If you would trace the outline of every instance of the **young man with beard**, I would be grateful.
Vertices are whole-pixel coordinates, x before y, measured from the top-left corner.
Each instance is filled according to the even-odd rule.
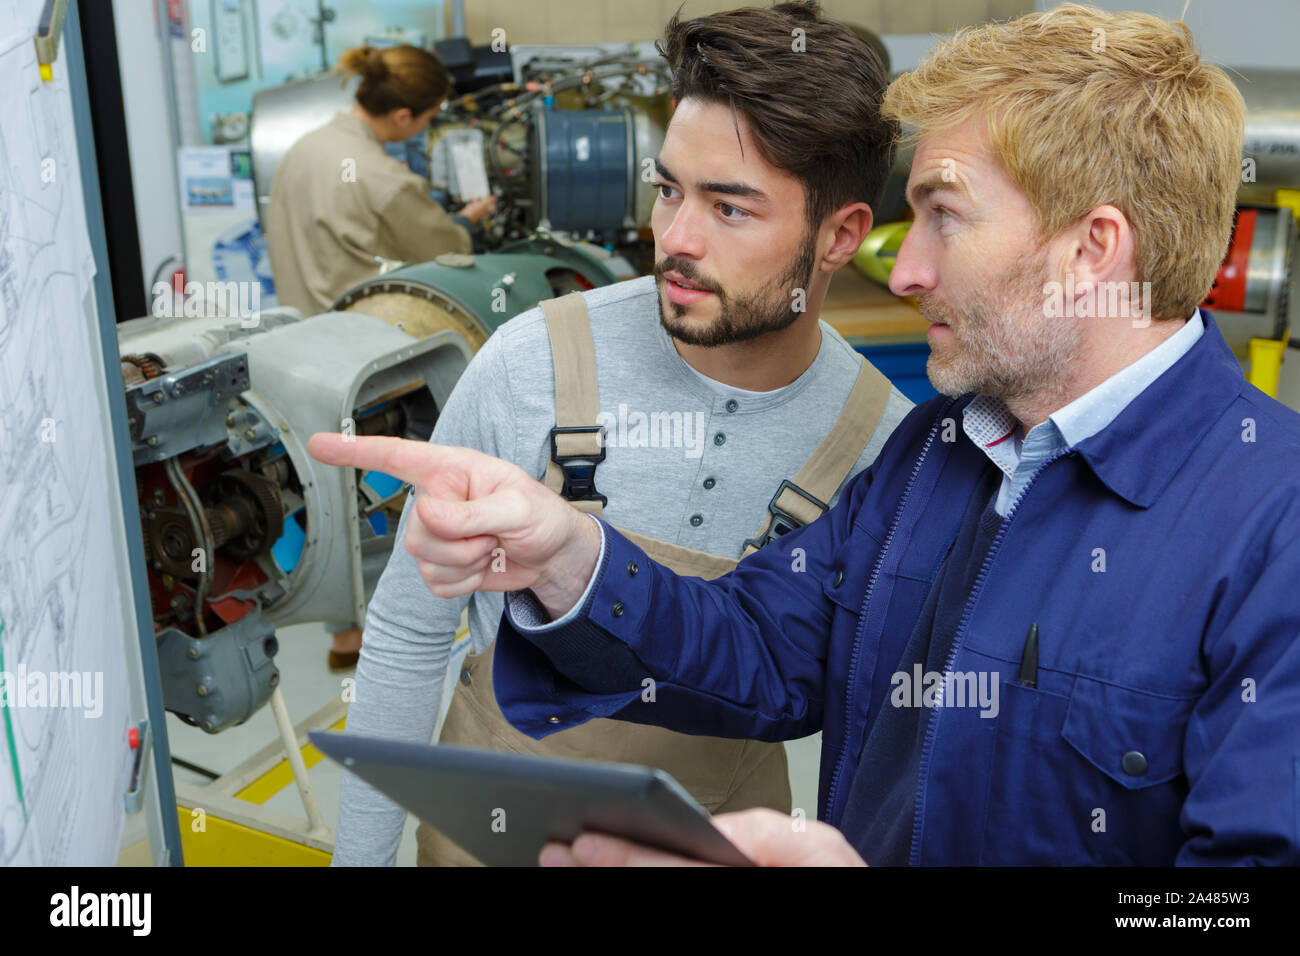
[[[563,494],[574,507],[601,514],[682,573],[716,577],[772,534],[818,517],[848,478],[866,468],[912,405],[818,317],[832,273],[849,261],[872,226],[872,209],[890,168],[896,128],[878,115],[885,77],[873,53],[850,29],[821,17],[815,4],[787,3],[768,10],[740,9],[667,25],[664,51],[673,71],[676,106],[656,167],[659,195],[651,218],[657,253],[654,275],[554,301],[506,322],[472,360],[438,420],[432,441],[500,455]],[[473,645],[444,724],[441,741],[527,752],[643,763],[668,769],[710,810],[790,806],[789,779],[782,744],[680,734],[603,720],[540,743],[514,730],[502,716],[492,693],[492,644],[503,607],[499,594],[432,597],[411,554],[397,548],[370,603],[347,732],[427,743],[434,726],[455,629],[467,603]],[[392,863],[405,813],[358,779],[345,774],[335,864]],[[474,861],[424,823],[418,831],[421,864],[456,864]],[[409,501],[400,531],[417,524]],[[809,117],[807,103],[820,101],[824,118]],[[492,573],[510,574],[508,557]]]
[[[767,810],[728,815],[717,822],[759,864],[1299,864],[1300,668],[1300,417],[1248,384],[1210,314],[1197,308],[1212,284],[1231,232],[1246,111],[1229,77],[1199,58],[1187,28],[1154,17],[1068,5],[959,33],[889,88],[882,111],[920,134],[907,195],[917,214],[890,277],[895,293],[916,295],[932,327],[930,378],[945,394],[915,409],[827,516],[780,539],[720,579],[704,582],[664,570],[614,528],[573,512],[513,466],[472,452],[391,440],[347,447],[334,435],[313,438],[313,453],[332,461],[385,465],[427,490],[407,544],[436,594],[493,586],[511,590],[498,640],[498,699],[516,727],[539,738],[601,714],[688,731],[792,739],[823,728],[820,823],[802,830]],[[685,862],[619,840],[589,834],[542,851],[545,864]],[[483,575],[479,555],[503,546],[514,573]],[[1110,292],[1149,282],[1149,310]],[[637,696],[647,676],[659,689],[653,706]],[[808,557],[806,572],[791,573],[796,549]]]

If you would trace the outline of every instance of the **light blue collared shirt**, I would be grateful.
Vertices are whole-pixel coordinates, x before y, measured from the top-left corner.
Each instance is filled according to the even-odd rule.
[[[963,412],[963,429],[967,435],[1004,474],[995,505],[996,512],[1004,517],[1040,466],[1061,450],[1071,448],[1105,428],[1142,392],[1190,350],[1204,332],[1204,324],[1198,309],[1182,328],[1150,352],[1081,396],[1056,411],[1021,438],[1019,423],[1000,399],[982,395],[975,398]]]

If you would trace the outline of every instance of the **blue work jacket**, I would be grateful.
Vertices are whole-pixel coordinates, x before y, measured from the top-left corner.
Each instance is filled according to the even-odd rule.
[[[945,672],[988,675],[999,685],[997,714],[975,706],[928,706],[916,784],[910,858],[912,864],[1089,864],[1300,863],[1300,416],[1245,382],[1236,360],[1208,314],[1205,335],[1098,434],[1048,460],[1017,499],[984,559],[967,598]],[[872,861],[857,771],[865,739],[897,686],[900,658],[974,491],[992,465],[960,427],[970,397],[939,397],[914,409],[890,438],[875,464],[848,484],[837,506],[812,524],[783,536],[714,582],[675,575],[609,527],[595,582],[575,621],[541,632],[514,627],[512,594],[498,639],[494,686],[504,714],[535,738],[602,716],[656,724],[687,733],[783,741],[823,731],[818,813]],[[1021,679],[1026,633],[1033,622],[1039,633],[1035,680]]]

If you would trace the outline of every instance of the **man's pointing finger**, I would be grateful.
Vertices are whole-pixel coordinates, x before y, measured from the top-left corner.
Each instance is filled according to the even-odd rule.
[[[437,538],[448,541],[464,540],[484,536],[492,536],[515,530],[527,524],[530,514],[527,502],[518,493],[507,492],[488,495],[471,501],[436,500],[425,496],[416,502],[416,513],[426,530]]]
[[[357,437],[331,433],[317,433],[310,438],[307,448],[309,455],[324,463],[337,466],[379,471],[418,485],[424,483],[431,471],[437,455],[430,455],[427,444],[390,437]]]
[[[336,433],[321,432],[311,436],[306,449],[312,457],[326,464],[382,472],[419,487],[427,487],[437,472],[451,465],[467,466],[473,464],[467,458],[476,454],[466,449],[383,436],[346,437]],[[490,461],[489,457],[478,454],[479,458]]]

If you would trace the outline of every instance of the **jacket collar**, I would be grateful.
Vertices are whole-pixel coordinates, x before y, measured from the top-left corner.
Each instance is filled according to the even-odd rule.
[[[1237,361],[1208,311],[1199,309],[1205,331],[1191,349],[1129,403],[1106,427],[1072,448],[1088,464],[1100,481],[1116,494],[1137,507],[1149,508],[1225,409],[1240,395],[1246,382]],[[940,414],[960,414],[978,396],[969,392]],[[979,463],[988,465],[988,458],[977,449]],[[962,436],[975,448],[968,434]]]
[[[1109,425],[1074,448],[1110,490],[1138,507],[1149,508],[1226,409],[1242,392],[1245,382],[1240,366],[1208,311],[1199,310],[1206,330],[1192,348],[1125,407]]]
[[[346,111],[338,111],[330,122],[337,128],[355,136],[359,136],[369,140],[374,143],[382,146],[382,142],[372,128],[366,122]]]

